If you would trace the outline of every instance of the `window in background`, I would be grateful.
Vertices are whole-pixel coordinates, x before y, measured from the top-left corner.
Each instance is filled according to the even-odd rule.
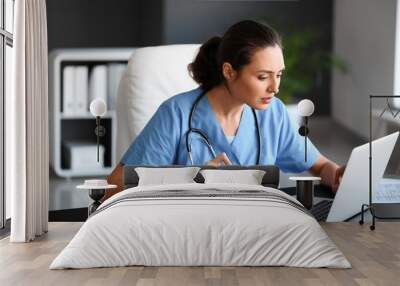
[[[10,217],[10,194],[6,193],[5,182],[5,130],[6,126],[5,119],[5,109],[6,101],[11,95],[11,87],[12,57],[13,35],[14,7],[14,0],[0,0],[0,228],[4,228],[6,220]]]
[[[6,57],[5,64],[6,64],[5,71],[5,97],[7,101],[10,97],[11,95],[11,91],[12,83],[11,85],[12,65],[13,61],[12,54],[12,46],[8,45],[6,45],[5,54],[5,59]],[[10,188],[5,188],[4,192],[5,196],[5,220],[9,219],[11,216],[11,197]],[[5,185],[5,181],[3,185],[4,187]],[[3,125],[6,126],[6,124]],[[5,142],[5,140],[2,141]],[[5,152],[3,153],[6,154]],[[5,151],[5,147],[4,150]]]
[[[12,34],[13,32],[13,28],[14,4],[14,0],[5,0],[5,30]]]

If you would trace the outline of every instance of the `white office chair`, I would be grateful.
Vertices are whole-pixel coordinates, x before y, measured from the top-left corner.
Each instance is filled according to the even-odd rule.
[[[194,44],[189,45],[175,45],[139,48],[134,52],[129,60],[127,68],[123,75],[118,89],[117,106],[117,122],[116,157],[118,162],[132,142],[142,130],[162,102],[173,95],[196,88],[197,84],[189,75],[187,68],[188,64],[192,62],[198,51],[200,45]]]

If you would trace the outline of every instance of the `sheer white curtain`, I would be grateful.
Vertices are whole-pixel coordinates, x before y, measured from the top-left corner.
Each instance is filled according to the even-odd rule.
[[[17,0],[15,4],[14,37],[14,49],[13,92],[6,113],[7,126],[6,135],[7,152],[6,159],[9,167],[6,175],[7,187],[11,188],[11,233],[10,242],[27,242],[48,231],[48,192],[49,188],[48,131],[48,72],[47,29],[45,0]]]

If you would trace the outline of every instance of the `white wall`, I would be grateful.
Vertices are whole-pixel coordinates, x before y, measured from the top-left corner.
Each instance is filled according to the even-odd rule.
[[[332,116],[339,122],[362,137],[369,138],[369,94],[394,94],[394,68],[397,0],[335,0],[334,7],[333,44],[335,53],[346,61],[350,69],[347,74],[333,73],[332,82]]]

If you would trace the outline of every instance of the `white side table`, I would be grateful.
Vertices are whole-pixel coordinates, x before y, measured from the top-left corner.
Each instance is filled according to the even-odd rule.
[[[311,209],[313,207],[314,189],[313,182],[315,181],[319,181],[322,179],[319,177],[289,177],[290,180],[295,181],[296,181],[296,196],[297,200],[303,204],[307,209]]]
[[[90,216],[100,205],[100,199],[104,196],[106,189],[113,189],[117,187],[117,185],[112,185],[108,184],[106,180],[85,180],[85,182],[83,185],[79,185],[75,188],[80,189],[85,189],[89,190],[89,196],[92,200],[93,198],[93,203],[88,206],[88,216]]]

